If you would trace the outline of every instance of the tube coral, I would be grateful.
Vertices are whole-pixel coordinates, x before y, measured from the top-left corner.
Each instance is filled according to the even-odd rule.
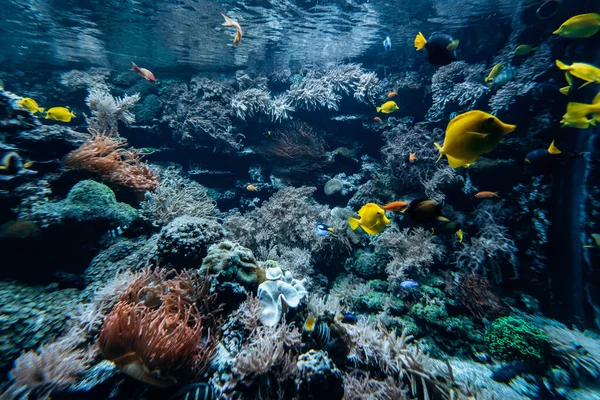
[[[87,170],[98,174],[105,180],[134,190],[141,193],[154,190],[158,185],[159,179],[156,173],[145,163],[141,162],[141,155],[125,148],[127,141],[112,132],[106,132],[90,129],[91,139],[77,149],[68,154],[63,163],[70,168]]]
[[[194,379],[204,370],[210,361],[218,343],[219,320],[213,307],[215,297],[208,294],[209,286],[208,281],[187,271],[178,274],[161,269],[152,272],[148,271],[132,283],[106,318],[98,342],[102,355],[116,365],[121,372],[143,382],[160,387],[165,387]]]

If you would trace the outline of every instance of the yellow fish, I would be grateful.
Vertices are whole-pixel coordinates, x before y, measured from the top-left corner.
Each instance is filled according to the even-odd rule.
[[[569,85],[561,88],[560,89],[560,93],[566,96],[570,93],[570,91],[573,86],[572,76],[570,75],[568,71],[566,72],[565,73],[565,78],[568,84]]]
[[[39,107],[36,101],[30,98],[22,98],[18,103],[19,106],[29,111],[33,114],[40,112],[40,113],[44,112],[44,108]]]
[[[352,230],[356,230],[359,225],[368,235],[374,235],[383,231],[386,225],[390,223],[390,221],[385,214],[385,210],[375,203],[367,203],[358,211],[358,215],[361,219],[357,219],[352,217],[348,218],[348,222]]]
[[[379,106],[381,107],[376,107],[376,111],[388,114],[398,110],[399,108],[395,102],[393,101],[389,101]]]
[[[596,126],[596,119],[593,118],[589,119],[584,116],[574,119],[569,117],[565,117],[560,121],[563,127],[571,127],[581,129],[587,129],[591,125]]]
[[[580,88],[585,86],[593,82],[600,83],[600,69],[590,64],[582,63],[574,63],[569,66],[558,60],[556,60],[556,65],[562,70],[568,71],[571,75],[586,81]]]
[[[515,55],[524,56],[525,56],[538,49],[537,47],[533,47],[529,45],[520,45],[515,49],[514,53]]]
[[[434,143],[440,153],[438,160],[445,154],[450,166],[454,168],[465,166],[477,160],[480,155],[490,152],[495,148],[505,134],[509,133],[515,130],[516,126],[504,123],[494,116],[479,110],[473,110],[457,116],[448,124],[443,146]]]
[[[590,114],[596,114],[595,119],[600,122],[600,91],[592,101],[592,104],[579,103],[575,102],[569,102],[567,105],[567,113],[563,116],[563,120],[579,120],[585,117]]]
[[[484,77],[484,82],[488,82],[492,81],[503,71],[504,67],[504,65],[502,64],[496,64],[492,69],[488,76],[485,79]]]
[[[587,14],[583,14],[572,17],[562,24],[558,29],[553,32],[553,34],[557,34],[566,38],[585,38],[590,37],[597,33],[600,28],[600,14],[592,13]]]
[[[45,119],[49,119],[56,120],[64,122],[70,122],[72,117],[76,117],[73,112],[64,107],[54,107],[49,109],[46,114]]]

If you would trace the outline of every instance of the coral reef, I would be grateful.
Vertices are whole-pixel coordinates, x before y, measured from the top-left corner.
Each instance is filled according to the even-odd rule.
[[[109,92],[97,87],[90,89],[86,102],[92,113],[91,117],[86,117],[89,128],[99,131],[118,131],[118,120],[127,125],[135,123],[135,115],[129,110],[141,99],[138,93],[130,96],[126,95],[122,98],[111,96]]]
[[[487,331],[485,337],[485,343],[489,351],[493,356],[505,361],[521,361],[535,365],[543,363],[550,348],[548,338],[543,331],[522,319],[510,316],[500,318],[493,322]]]
[[[321,351],[310,350],[310,351],[299,356],[297,364],[298,374],[297,383],[298,399],[310,399],[314,397],[314,393],[319,392],[320,396],[324,396],[330,399],[342,399],[344,392],[342,374],[328,357],[325,352]]]

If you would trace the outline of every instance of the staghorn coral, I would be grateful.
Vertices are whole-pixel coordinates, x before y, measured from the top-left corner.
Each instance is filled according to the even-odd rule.
[[[197,217],[210,217],[214,215],[216,211],[216,203],[209,195],[206,189],[201,185],[182,176],[180,170],[174,167],[169,167],[159,171],[160,182],[156,189],[152,192],[146,193],[144,201],[140,203],[140,216],[156,226],[165,225],[177,217],[186,215]]]
[[[114,183],[141,193],[154,190],[158,185],[159,179],[155,172],[145,163],[141,162],[141,155],[133,151],[126,149],[127,141],[112,132],[102,132],[90,128],[91,136],[87,142],[67,155],[63,162],[65,166],[75,169],[85,169],[99,175],[108,182]]]
[[[103,357],[114,362],[123,373],[154,386],[164,387],[192,380],[198,376],[208,365],[218,344],[219,322],[214,305],[215,296],[208,294],[209,282],[198,275],[187,271],[178,274],[157,268],[154,272],[149,271],[135,280],[106,317],[98,341],[98,345]]]
[[[439,121],[449,117],[451,112],[464,111],[475,108],[478,100],[489,92],[489,89],[481,83],[481,77],[484,71],[484,65],[470,65],[462,61],[457,61],[445,66],[440,67],[433,76],[431,86],[432,98],[433,104],[427,112],[425,118],[429,121]]]
[[[117,97],[113,97],[108,91],[98,87],[94,87],[89,90],[89,94],[86,98],[86,103],[92,113],[92,117],[86,117],[89,128],[101,131],[118,131],[118,121],[122,121],[126,126],[135,123],[135,116],[130,110],[140,99],[139,92],[129,97],[126,93],[123,98]]]
[[[393,290],[399,290],[401,282],[408,279],[416,279],[424,277],[428,272],[428,267],[437,260],[441,259],[444,253],[442,247],[433,243],[433,235],[422,228],[407,229],[399,230],[396,226],[389,228],[377,237],[374,243],[376,247],[382,248],[386,249],[393,259],[387,264],[386,269],[388,276],[388,280]]]
[[[252,117],[257,113],[268,114],[271,102],[270,95],[268,91],[254,88],[250,88],[239,92],[235,94],[231,97],[231,107],[238,118],[242,120]]]

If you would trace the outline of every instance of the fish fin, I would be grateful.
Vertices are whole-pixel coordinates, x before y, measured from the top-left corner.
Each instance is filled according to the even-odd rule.
[[[499,198],[500,198],[499,193],[500,192],[493,192],[493,196]]]
[[[76,116],[71,110],[69,114],[71,117],[76,117]]]
[[[457,168],[462,167],[469,164],[458,158],[453,157],[447,154],[446,155],[449,165],[453,168]]]
[[[582,103],[574,102],[569,102],[567,105],[567,111],[563,118],[572,117],[569,119],[578,119],[578,117],[582,117],[590,114],[590,105]]]
[[[562,70],[568,70],[568,66],[559,60],[556,60],[555,62],[556,66]]]
[[[437,217],[438,222],[439,221],[446,222],[451,221],[448,218],[440,215],[440,216]]]
[[[459,40],[454,40],[448,44],[446,48],[446,50],[451,51],[449,52],[455,51],[458,46],[460,42]]]
[[[140,72],[140,70],[138,66],[132,61],[131,60],[132,66],[131,70],[135,72]]]
[[[383,107],[376,107],[376,111],[379,112],[381,112],[382,108]]]
[[[44,112],[45,108],[39,107],[37,109],[38,112],[42,113]]]
[[[560,35],[561,33],[562,24],[559,28],[552,32],[552,34],[557,35],[557,34]]]
[[[573,82],[572,76],[568,71],[566,72],[565,73],[565,78],[567,82],[570,85],[568,86],[572,86]]]
[[[34,165],[34,161],[28,161],[30,162],[26,162],[24,165],[24,168],[30,168]]]
[[[459,242],[462,243],[463,239],[463,233],[461,229],[459,229],[456,233],[457,237],[459,238]]]
[[[593,106],[594,105],[598,105],[599,102],[600,104],[600,93],[599,91],[592,101]]]
[[[352,230],[356,230],[360,223],[360,222],[358,219],[351,217],[349,219],[348,217],[348,222]]]
[[[467,133],[474,136],[479,138],[484,139],[489,135],[484,133],[468,131]]]
[[[9,168],[6,166],[0,166],[0,170],[6,170]]]
[[[560,89],[560,93],[566,96],[568,96],[570,91],[570,86],[566,86],[561,88]]]
[[[580,89],[586,86],[591,83],[595,83],[592,81],[588,81],[586,82],[579,87],[578,89]]]
[[[592,126],[596,126],[596,118],[598,118],[597,116],[595,119],[591,119],[589,122],[589,124],[594,125]]]
[[[548,149],[548,152],[551,154],[555,155],[563,153],[555,146],[555,141],[553,140],[550,145]]]
[[[375,230],[370,227],[366,227],[363,225],[361,225],[361,227],[367,234],[371,235],[375,235],[381,232],[379,231],[381,230]]]
[[[414,45],[417,51],[419,51],[423,49],[427,43],[426,39],[425,38],[421,32],[419,32],[416,36],[414,41]]]

